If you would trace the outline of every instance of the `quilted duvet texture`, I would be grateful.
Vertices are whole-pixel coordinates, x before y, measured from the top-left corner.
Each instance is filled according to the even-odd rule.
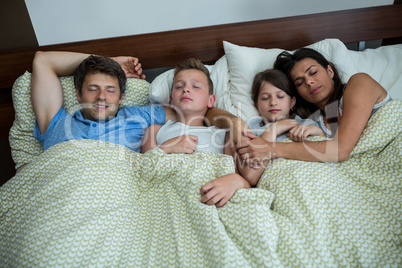
[[[118,145],[90,140],[69,141],[51,147],[20,170],[17,175],[0,188],[0,267],[91,267],[363,267],[397,267],[402,265],[402,137],[402,101],[394,100],[385,105],[371,119],[350,158],[342,163],[314,163],[281,159],[274,160],[261,179],[258,187],[250,190],[240,189],[222,209],[201,204],[199,190],[202,185],[219,176],[234,172],[233,161],[229,156],[200,152],[189,155],[166,155],[158,147],[142,155]]]

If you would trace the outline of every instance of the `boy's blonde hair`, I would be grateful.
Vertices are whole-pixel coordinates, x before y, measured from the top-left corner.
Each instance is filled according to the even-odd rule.
[[[209,71],[202,62],[198,59],[193,58],[189,58],[179,62],[176,66],[174,72],[174,76],[176,76],[180,71],[193,69],[202,71],[206,76],[207,77],[209,92],[210,95],[213,94],[213,83],[210,77],[210,75]]]

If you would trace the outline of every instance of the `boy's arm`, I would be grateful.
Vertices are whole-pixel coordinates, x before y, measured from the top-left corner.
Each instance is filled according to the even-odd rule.
[[[184,153],[189,154],[193,153],[196,149],[198,142],[198,137],[193,135],[182,135],[168,140],[159,146],[166,154],[175,153]],[[144,153],[158,146],[156,139],[156,136],[162,125],[150,125],[147,129],[144,135],[143,142],[141,149],[141,153]]]
[[[157,133],[162,126],[163,125],[152,125],[148,127],[144,135],[142,144],[141,149],[141,153],[145,153],[153,148],[157,147],[156,136]]]
[[[222,109],[221,109],[215,107],[208,109],[208,110],[205,116],[207,121],[210,125],[214,125],[221,128],[226,128],[230,129],[230,139],[232,144],[237,144],[240,140],[244,140],[245,138],[243,134],[242,135],[243,131],[249,132],[249,129],[245,122],[240,118]]]
[[[241,159],[237,154],[234,147],[230,146],[229,141],[229,133],[227,133],[225,139],[225,141],[224,154],[228,155],[233,156],[236,169],[236,173],[240,174],[250,185],[250,187],[251,187],[255,186],[258,182],[265,169],[264,165],[258,169],[250,168],[246,162],[241,160]],[[264,164],[266,164],[265,161]],[[274,140],[275,142],[275,137]]]
[[[257,185],[261,177],[265,170],[265,169],[269,162],[268,160],[263,161],[262,165],[257,168],[250,167],[246,161],[244,161],[239,157],[237,157],[237,167],[238,171],[247,182],[253,187]]]
[[[71,75],[79,64],[90,55],[86,54],[65,52],[43,52],[37,51],[33,61],[31,87],[31,96],[33,108],[41,134],[45,132],[50,122],[62,106],[63,102],[63,93],[61,84],[58,77],[61,76]]]

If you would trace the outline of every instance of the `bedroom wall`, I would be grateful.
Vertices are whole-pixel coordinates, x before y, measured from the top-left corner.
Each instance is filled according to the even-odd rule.
[[[168,1],[158,0],[141,1],[123,0],[110,1],[106,0],[25,0],[26,7],[39,45],[45,45],[94,39],[170,30],[263,19],[340,10],[392,4],[394,0],[370,0],[360,1],[340,0],[336,1],[328,0],[305,0],[301,1],[287,0],[253,0],[249,1],[239,0],[213,0],[195,1],[173,0]],[[1,13],[6,12],[2,9]]]

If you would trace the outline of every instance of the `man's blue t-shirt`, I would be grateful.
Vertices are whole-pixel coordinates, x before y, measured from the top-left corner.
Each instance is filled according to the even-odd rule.
[[[51,121],[45,133],[41,134],[37,122],[35,125],[35,130],[34,135],[42,145],[45,150],[56,144],[69,140],[82,139],[89,139],[105,141],[125,146],[134,151],[140,152],[143,137],[147,127],[153,124],[164,124],[166,116],[163,106],[159,105],[151,105],[142,107],[136,106],[126,106],[118,111],[117,116],[104,121],[94,121],[86,119],[82,116],[81,110],[76,111],[73,115],[68,114],[66,110],[62,107]]]

